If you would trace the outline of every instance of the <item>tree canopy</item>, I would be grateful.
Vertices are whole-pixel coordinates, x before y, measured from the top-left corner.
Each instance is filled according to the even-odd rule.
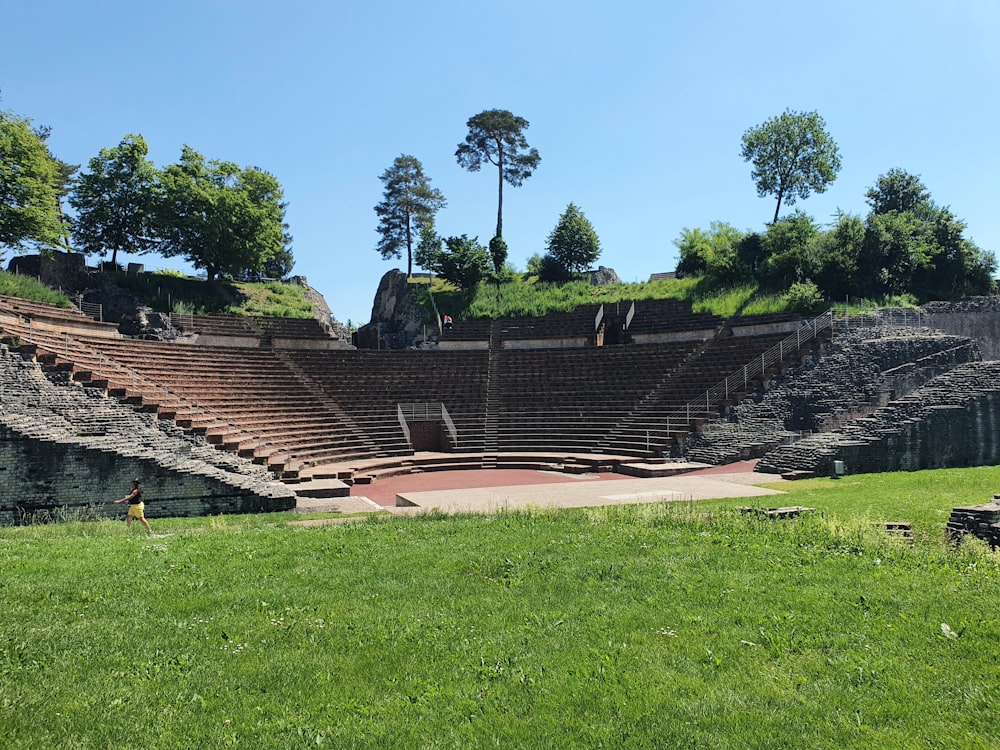
[[[495,237],[502,237],[503,183],[507,183],[514,187],[520,186],[536,169],[541,159],[537,149],[529,147],[523,132],[529,127],[529,121],[506,110],[493,109],[482,112],[467,120],[468,133],[463,143],[459,144],[455,154],[459,165],[470,171],[479,171],[483,163],[493,164],[498,170],[498,210]]]
[[[807,198],[812,192],[823,193],[842,167],[837,145],[825,130],[825,122],[817,112],[795,112],[788,109],[782,114],[746,131],[742,138],[742,158],[752,164],[752,174],[759,196],[774,195],[777,199],[773,222],[777,222],[783,202],[791,206],[800,198]]]
[[[875,184],[866,191],[866,200],[874,214],[884,214],[894,210],[898,212],[919,210],[930,206],[930,194],[917,175],[913,175],[899,168],[894,168],[879,176]]]
[[[391,166],[384,171],[380,178],[384,186],[383,200],[374,207],[379,219],[378,231],[380,238],[377,249],[386,260],[391,257],[400,258],[404,247],[407,255],[407,275],[412,276],[414,238],[426,227],[433,227],[435,213],[447,204],[442,192],[430,186],[430,179],[424,173],[420,161],[412,156],[404,154],[396,158]]]
[[[104,148],[88,163],[88,170],[77,178],[75,189],[70,198],[70,203],[77,213],[73,234],[77,249],[87,254],[102,254],[110,249],[112,264],[116,263],[119,250],[143,255],[156,247],[152,217],[154,190],[159,175],[148,157],[148,147],[142,135],[129,134],[117,146],[110,149]]]
[[[60,162],[52,156],[42,135],[32,129],[30,120],[8,112],[0,111],[0,245],[21,249],[33,247],[48,251],[64,245],[64,222],[59,203],[60,193],[64,180]]]
[[[768,290],[813,288],[831,302],[847,295],[874,298],[909,294],[917,301],[956,299],[964,296],[994,293],[996,259],[965,236],[966,225],[948,209],[937,206],[919,178],[898,168],[880,176],[866,194],[871,211],[865,218],[841,213],[832,229],[824,230],[809,216],[798,211],[770,224],[764,233],[743,232],[718,221],[707,230],[685,228],[675,243],[681,252],[677,271],[703,276],[714,288],[751,278]]]
[[[743,262],[740,253],[740,249],[745,237],[746,233],[724,222],[712,222],[708,230],[683,228],[680,235],[674,242],[679,252],[678,273],[682,275],[701,275],[709,277],[713,282],[722,285],[743,280],[752,272],[752,267]]]
[[[242,168],[232,162],[208,160],[188,146],[184,146],[180,161],[163,170],[156,200],[156,220],[161,252],[167,256],[181,255],[197,268],[204,269],[210,281],[220,272],[238,274],[247,270],[261,270],[267,261],[282,251],[288,239],[284,217],[285,206],[280,185],[273,175],[253,167]]]
[[[441,239],[425,236],[418,251],[420,265],[431,271],[471,296],[477,286],[489,272],[490,258],[487,248],[481,245],[476,237],[470,238],[465,234]]]
[[[591,223],[577,206],[572,201],[561,215],[556,225],[547,238],[547,255],[568,275],[586,270],[599,258],[601,250],[598,236]]]

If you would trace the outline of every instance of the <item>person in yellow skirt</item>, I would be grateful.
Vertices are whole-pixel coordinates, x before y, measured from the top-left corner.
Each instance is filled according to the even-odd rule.
[[[141,522],[145,527],[148,533],[152,534],[151,528],[144,515],[144,507],[142,487],[138,479],[132,479],[130,491],[125,497],[118,500],[113,501],[114,505],[128,502],[129,506],[126,518],[126,527],[130,528],[132,521],[137,520]]]

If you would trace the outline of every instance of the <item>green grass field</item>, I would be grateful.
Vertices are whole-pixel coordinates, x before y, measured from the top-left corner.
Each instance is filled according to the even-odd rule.
[[[570,748],[996,748],[1000,743],[995,707],[1000,675],[1000,556],[978,542],[952,547],[944,541],[944,525],[953,506],[987,501],[1000,487],[1000,467],[803,481],[777,504],[814,506],[818,511],[791,521],[763,521],[734,511],[744,500],[460,516],[426,515],[306,528],[289,525],[290,515],[153,520],[155,539],[109,521],[0,529],[0,748]],[[907,519],[915,525],[913,545],[888,536],[876,522]]]

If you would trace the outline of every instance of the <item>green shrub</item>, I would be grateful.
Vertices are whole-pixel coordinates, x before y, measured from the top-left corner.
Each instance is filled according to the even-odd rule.
[[[814,312],[824,305],[824,299],[819,289],[813,281],[807,279],[792,284],[784,296],[788,309],[794,312],[805,313]]]

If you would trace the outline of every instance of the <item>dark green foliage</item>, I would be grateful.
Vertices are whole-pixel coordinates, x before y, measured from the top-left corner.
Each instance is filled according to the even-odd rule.
[[[548,256],[565,271],[566,275],[582,272],[590,267],[600,256],[600,241],[591,223],[575,204],[570,203],[560,217],[556,226],[549,235],[547,239]]]
[[[262,269],[265,262],[283,249],[287,238],[282,190],[278,182],[272,175],[252,167],[242,168],[232,162],[206,161],[202,155],[185,145],[180,162],[163,170],[156,203],[156,224],[162,254],[169,256],[181,255],[196,267],[205,270],[210,281],[220,273],[239,274],[247,270],[254,271]]]
[[[433,231],[435,213],[447,204],[440,190],[430,187],[430,179],[424,174],[422,164],[414,157],[405,154],[395,158],[394,163],[379,176],[384,186],[383,200],[374,207],[379,219],[378,231],[380,238],[377,248],[383,258],[401,258],[404,247],[407,255],[407,277],[412,275],[414,237],[428,229]]]
[[[762,284],[771,288],[787,288],[793,283],[810,277],[814,270],[810,261],[810,245],[818,238],[819,230],[812,218],[797,210],[795,213],[771,224],[762,238],[760,246],[765,260],[757,272]]]
[[[964,236],[966,225],[948,209],[936,206],[920,179],[897,168],[882,176],[865,194],[872,211],[864,218],[841,213],[832,229],[822,230],[811,217],[800,211],[769,224],[765,232],[745,234],[719,221],[706,230],[685,228],[675,242],[680,254],[677,272],[697,276],[707,289],[719,290],[752,278],[768,293],[780,294],[795,284],[810,282],[828,302],[840,301],[849,296],[875,299],[910,295],[918,302],[995,293],[996,258]],[[803,293],[804,286],[793,295],[796,307],[806,308],[812,295]]]
[[[752,163],[752,176],[760,196],[774,195],[777,199],[773,222],[777,222],[783,202],[791,206],[800,198],[805,199],[813,192],[822,193],[836,177],[841,165],[838,147],[826,131],[824,119],[816,112],[796,112],[787,110],[780,115],[770,119],[761,125],[747,130],[742,137],[742,158]]]
[[[282,248],[264,263],[262,270],[263,276],[269,279],[282,279],[288,276],[292,271],[294,264],[294,258],[291,249],[286,246]]]
[[[540,257],[537,266],[537,273],[539,281],[547,283],[560,283],[568,281],[573,278],[573,274],[555,257],[551,253],[547,253]]]
[[[817,312],[824,304],[823,296],[815,283],[808,279],[793,283],[789,288],[785,296],[787,307],[790,311],[806,314]]]
[[[859,292],[858,279],[858,264],[865,235],[865,223],[861,218],[842,213],[832,231],[820,232],[810,246],[810,263],[813,273],[812,279],[831,301],[843,300],[850,295],[857,296]]]
[[[421,253],[421,265],[459,288],[470,298],[477,286],[489,272],[490,262],[488,250],[479,243],[477,238],[469,238],[466,234],[459,237],[448,237],[443,240],[443,247],[440,242],[436,248],[429,244],[426,254]]]
[[[674,243],[678,249],[680,258],[677,268],[678,274],[704,276],[720,287],[733,283],[744,281],[750,276],[754,262],[748,263],[744,257],[749,246],[745,247],[749,235],[723,222],[713,222],[708,230],[684,228]],[[757,255],[755,246],[751,255]]]
[[[526,271],[528,275],[538,276],[542,268],[543,257],[540,253],[535,253],[526,260]]]
[[[503,184],[507,183],[514,187],[520,186],[524,180],[530,177],[540,162],[540,156],[537,150],[528,146],[524,133],[529,126],[528,121],[505,110],[486,110],[472,117],[467,121],[468,133],[464,142],[459,145],[455,153],[458,163],[468,171],[479,171],[483,163],[489,163],[498,168],[498,210],[495,236],[502,237]]]
[[[433,272],[438,261],[438,257],[442,250],[443,240],[436,232],[433,223],[424,223],[420,229],[420,240],[415,252],[414,257],[416,264],[420,267]]]
[[[63,164],[53,157],[44,141],[44,137],[32,129],[30,120],[8,112],[0,111],[0,245],[21,249],[37,248],[43,251],[59,248],[64,245],[65,226],[59,203],[64,181]]]
[[[964,237],[965,224],[948,209],[936,206],[920,179],[897,168],[882,176],[866,194],[872,210],[867,219],[858,262],[860,287],[866,295],[912,293],[918,300],[953,299],[976,294],[990,294],[994,289],[992,275],[996,268],[995,258]]]
[[[493,266],[495,276],[499,279],[503,274],[504,268],[508,255],[508,248],[506,243],[501,236],[495,236],[490,240],[489,247],[489,251]]]
[[[866,191],[866,200],[873,214],[882,214],[892,212],[921,211],[931,205],[930,194],[917,175],[913,175],[894,167],[877,179],[876,184]]]
[[[110,250],[112,264],[116,263],[118,251],[142,255],[155,248],[155,229],[153,222],[154,191],[158,176],[153,164],[147,159],[148,147],[142,136],[130,134],[124,137],[117,147],[101,150],[99,155],[89,160],[88,169],[77,178],[75,190],[69,199],[77,214],[73,233],[77,249],[87,254],[102,254]]]

